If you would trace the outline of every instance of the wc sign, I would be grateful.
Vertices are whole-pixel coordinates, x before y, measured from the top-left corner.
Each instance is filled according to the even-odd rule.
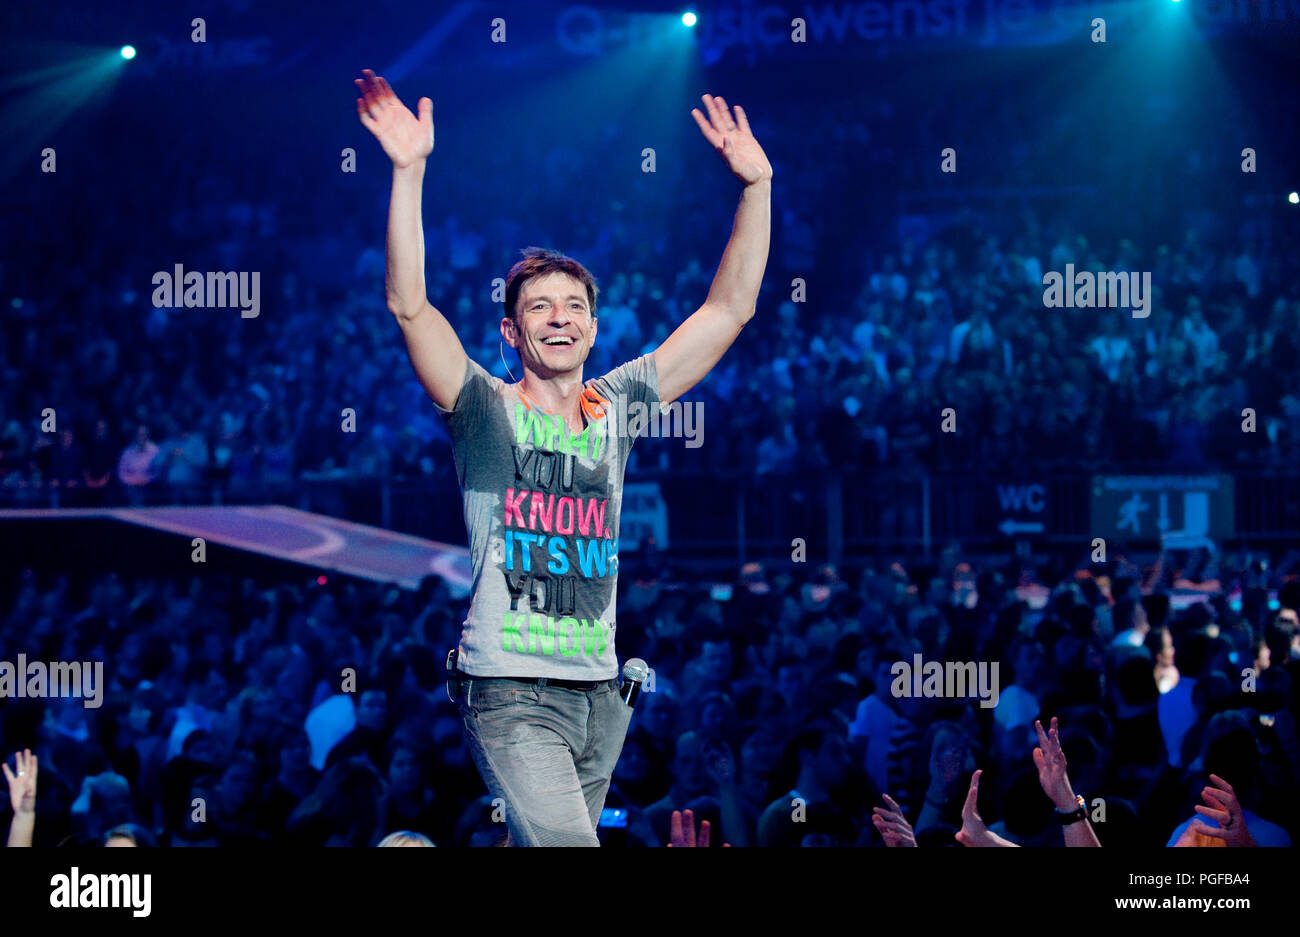
[[[1044,485],[1040,483],[1013,482],[996,484],[996,491],[1000,520],[996,528],[1003,534],[1010,537],[1029,534],[1041,534],[1045,531],[1044,515],[1047,505],[1047,493]]]

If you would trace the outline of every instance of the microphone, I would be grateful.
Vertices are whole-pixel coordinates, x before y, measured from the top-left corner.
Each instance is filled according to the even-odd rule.
[[[633,658],[625,662],[623,670],[623,685],[621,689],[621,696],[626,705],[630,707],[634,706],[640,694],[642,684],[649,675],[650,670],[645,661],[639,658]]]

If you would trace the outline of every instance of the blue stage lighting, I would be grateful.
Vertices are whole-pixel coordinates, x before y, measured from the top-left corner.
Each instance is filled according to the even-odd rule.
[[[685,12],[682,17],[682,24],[688,27],[693,27],[697,21],[696,15],[692,12]]]
[[[129,60],[134,58],[136,54],[136,51],[134,47],[130,45],[126,45],[121,48],[120,53],[123,59]]]

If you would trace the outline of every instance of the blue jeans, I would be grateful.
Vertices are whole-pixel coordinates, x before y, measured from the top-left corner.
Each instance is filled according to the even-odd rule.
[[[586,691],[504,679],[465,677],[462,683],[459,709],[471,755],[493,799],[502,798],[511,846],[599,846],[596,829],[633,712],[620,698],[617,677]]]

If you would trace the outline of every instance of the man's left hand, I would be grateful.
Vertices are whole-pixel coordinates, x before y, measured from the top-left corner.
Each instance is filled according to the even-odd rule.
[[[772,180],[773,169],[761,147],[753,135],[744,111],[738,104],[734,109],[734,115],[723,98],[704,94],[702,98],[708,118],[697,108],[693,108],[691,113],[708,142],[717,150],[733,173],[747,185]]]

